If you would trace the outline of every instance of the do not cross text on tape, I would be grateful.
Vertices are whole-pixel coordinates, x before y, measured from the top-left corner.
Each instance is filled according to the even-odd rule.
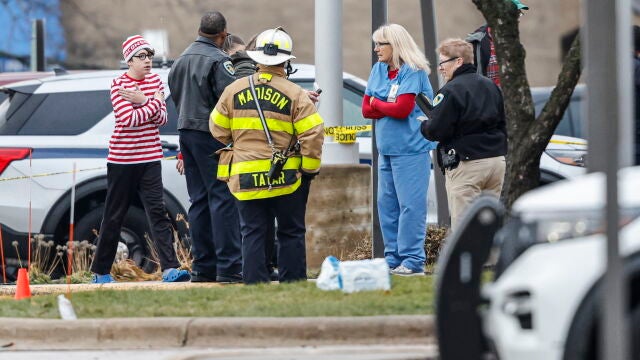
[[[357,133],[366,132],[372,131],[372,125],[358,125],[356,126],[340,126],[328,127],[324,128],[324,135],[333,137],[335,142],[348,144],[349,143],[353,143],[356,141]]]

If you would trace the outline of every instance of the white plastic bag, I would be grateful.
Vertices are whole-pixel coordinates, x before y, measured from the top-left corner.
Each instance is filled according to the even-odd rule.
[[[77,318],[74,309],[70,300],[66,298],[64,294],[60,294],[57,298],[58,302],[58,307],[60,315],[63,320],[76,320]]]
[[[390,290],[390,281],[389,268],[384,259],[362,260],[341,262],[333,256],[329,256],[324,260],[321,268],[321,272],[316,283],[317,287],[323,290],[336,290],[340,289],[344,292],[349,293],[370,290]]]
[[[328,256],[323,262],[321,266],[321,271],[316,282],[317,287],[323,290],[337,290],[342,288],[342,286],[339,271],[339,260],[333,256]]]
[[[342,290],[347,293],[371,290],[390,290],[390,278],[389,267],[384,259],[377,258],[377,259],[368,260],[346,261],[340,263],[340,274],[342,281]]]

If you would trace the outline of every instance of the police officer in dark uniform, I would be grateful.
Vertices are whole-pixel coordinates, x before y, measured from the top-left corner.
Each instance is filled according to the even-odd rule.
[[[507,136],[503,100],[501,90],[493,81],[477,73],[473,61],[473,49],[471,44],[461,39],[447,39],[438,46],[439,60],[439,70],[446,83],[433,100],[433,109],[427,112],[428,119],[421,124],[421,133],[429,140],[438,141],[438,161],[445,171],[447,194],[450,208],[452,229],[456,226],[460,216],[468,205],[483,191],[499,198],[502,188],[505,171],[505,156],[507,152]]]
[[[234,199],[225,183],[217,180],[215,176],[218,166],[218,158],[210,156],[224,145],[212,137],[209,131],[209,115],[226,87],[235,80],[234,69],[229,57],[221,49],[228,34],[226,30],[226,20],[220,12],[215,11],[206,13],[202,16],[197,39],[181,55],[174,63],[169,74],[168,84],[178,113],[178,126],[181,152],[184,160],[184,168],[191,204],[188,215],[193,255],[192,282],[242,282],[241,271],[242,264],[240,227],[238,213]]]

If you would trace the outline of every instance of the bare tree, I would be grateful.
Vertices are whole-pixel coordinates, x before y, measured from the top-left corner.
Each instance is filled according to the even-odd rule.
[[[534,108],[525,66],[526,52],[520,41],[519,26],[519,12],[511,1],[487,0],[472,0],[484,17],[491,28],[500,70],[501,82],[504,98],[509,148],[507,156],[507,165],[502,197],[504,203],[509,209],[517,198],[525,192],[536,187],[539,181],[539,164],[542,153],[550,140],[568,105],[571,96],[581,74],[579,34],[575,39],[565,59],[555,87],[551,94],[550,98],[536,120],[534,113]]]

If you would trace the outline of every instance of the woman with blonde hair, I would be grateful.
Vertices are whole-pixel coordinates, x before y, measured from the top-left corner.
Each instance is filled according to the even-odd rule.
[[[424,139],[420,134],[420,125],[423,114],[415,104],[415,96],[423,92],[430,100],[433,96],[433,91],[428,79],[429,64],[425,56],[405,28],[397,24],[390,24],[379,27],[373,34],[374,50],[379,60],[372,68],[362,105],[362,110],[365,117],[376,121],[375,133],[378,152],[378,210],[385,249],[384,254],[392,274],[408,276],[423,275],[426,258],[424,247],[426,231],[427,193],[431,164],[429,151],[435,148],[435,143]]]

